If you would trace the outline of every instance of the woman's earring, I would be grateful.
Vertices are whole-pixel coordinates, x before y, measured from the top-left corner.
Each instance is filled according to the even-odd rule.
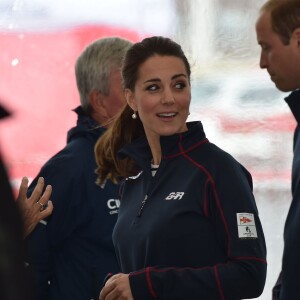
[[[132,119],[136,119],[137,117],[137,115],[135,111],[132,115]]]

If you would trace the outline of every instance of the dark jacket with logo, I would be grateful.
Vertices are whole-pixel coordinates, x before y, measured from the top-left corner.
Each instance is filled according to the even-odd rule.
[[[146,138],[142,138],[127,146],[120,152],[120,157],[131,156],[142,171],[136,176],[126,179],[122,188],[122,194],[118,220],[113,235],[113,240],[122,273],[130,273],[130,285],[134,300],[163,299],[198,300],[202,299],[217,300],[232,300],[258,297],[263,291],[266,275],[266,250],[264,236],[252,191],[252,179],[246,169],[231,156],[207,140],[200,122],[189,123],[187,132],[161,138],[162,153],[163,157],[156,175],[152,177],[150,168],[151,154]]]
[[[117,218],[117,212],[119,204],[117,187],[111,183],[107,183],[104,190],[95,184],[96,176],[95,171],[96,165],[94,155],[94,145],[100,135],[104,132],[104,128],[97,128],[96,122],[82,113],[82,109],[79,107],[75,110],[78,115],[77,126],[68,131],[67,145],[44,165],[30,187],[29,195],[32,191],[39,176],[44,176],[46,184],[50,184],[54,187],[51,198],[54,206],[53,214],[44,222],[39,223],[26,242],[28,247],[27,262],[36,279],[36,284],[38,291],[38,299],[65,300],[79,300],[98,299],[103,280],[108,272],[117,272],[118,268],[111,237],[113,227]]]
[[[285,99],[290,108],[297,122],[297,127],[294,134],[294,154],[292,170],[292,194],[293,198],[289,210],[284,229],[284,248],[282,262],[282,270],[277,283],[273,291],[273,299],[288,300],[300,299],[299,275],[300,265],[299,252],[300,254],[300,138],[299,134],[300,110],[300,90],[293,92]]]

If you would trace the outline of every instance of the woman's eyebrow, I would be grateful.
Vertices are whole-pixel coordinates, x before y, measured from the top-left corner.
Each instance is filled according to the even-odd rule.
[[[151,78],[153,79],[149,79],[143,82],[143,83],[154,82],[159,82],[162,80],[158,78]],[[187,78],[187,75],[183,73],[179,73],[181,74],[176,74],[171,77],[172,80],[182,76],[186,78]]]

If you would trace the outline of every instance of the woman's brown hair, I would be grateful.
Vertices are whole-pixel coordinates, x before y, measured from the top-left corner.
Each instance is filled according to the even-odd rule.
[[[95,153],[97,165],[96,172],[98,176],[97,183],[101,185],[107,180],[112,180],[115,184],[121,178],[125,178],[129,176],[135,175],[136,171],[134,167],[134,162],[128,158],[121,160],[117,157],[118,151],[127,144],[129,144],[137,138],[145,135],[143,125],[138,116],[135,120],[131,117],[133,112],[127,104],[117,117],[110,128],[100,137],[95,146]],[[139,67],[149,58],[155,55],[168,56],[174,56],[183,60],[189,79],[191,72],[189,63],[180,45],[168,38],[158,36],[154,36],[143,40],[130,47],[125,56],[122,69],[123,87],[134,92],[136,82],[138,78]]]

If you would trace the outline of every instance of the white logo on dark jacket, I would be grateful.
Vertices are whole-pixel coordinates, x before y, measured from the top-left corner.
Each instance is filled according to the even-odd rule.
[[[172,192],[164,199],[167,200],[181,200],[183,197],[185,193],[183,192]]]

